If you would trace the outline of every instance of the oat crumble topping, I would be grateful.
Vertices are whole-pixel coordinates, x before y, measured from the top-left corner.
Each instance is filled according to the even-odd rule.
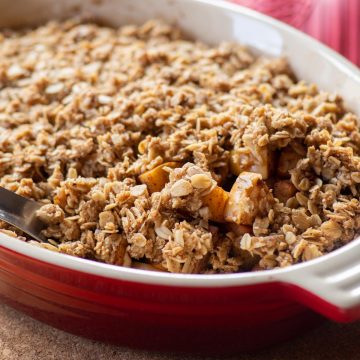
[[[45,232],[49,244],[33,243],[51,250],[116,265],[162,271],[188,273],[226,273],[283,267],[320,256],[353,240],[360,228],[360,134],[356,116],[345,109],[339,96],[319,91],[316,86],[296,79],[285,59],[256,58],[242,46],[232,43],[222,43],[215,47],[184,39],[178,29],[158,21],[150,21],[140,26],[125,26],[117,29],[73,21],[58,23],[52,22],[31,30],[14,31],[4,30],[0,35],[0,186],[45,204],[38,215],[47,225]],[[0,220],[0,231],[22,238],[24,234]]]

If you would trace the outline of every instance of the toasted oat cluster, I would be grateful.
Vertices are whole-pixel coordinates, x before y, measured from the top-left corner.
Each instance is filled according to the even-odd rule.
[[[59,252],[120,266],[180,273],[224,273],[283,267],[318,257],[352,241],[360,228],[360,134],[356,116],[344,109],[341,97],[318,90],[316,86],[297,80],[284,59],[256,58],[239,44],[223,43],[215,47],[184,39],[177,29],[161,22],[151,21],[141,26],[125,26],[117,29],[73,21],[58,23],[52,22],[32,30],[4,31],[0,34],[0,185],[21,195],[44,203],[38,215],[47,225],[44,235],[49,239],[49,244],[38,244],[4,222],[0,222],[1,231]]]

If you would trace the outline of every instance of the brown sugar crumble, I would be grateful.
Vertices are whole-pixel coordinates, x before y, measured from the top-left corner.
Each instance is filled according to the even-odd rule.
[[[357,117],[345,109],[339,96],[319,91],[315,85],[296,80],[286,60],[255,57],[243,47],[234,43],[223,43],[214,47],[184,39],[178,29],[158,21],[150,21],[140,26],[124,26],[117,29],[73,21],[48,23],[35,29],[16,31],[4,30],[0,35],[0,185],[16,193],[44,204],[38,215],[47,225],[44,233],[50,242],[44,245],[28,239],[33,244],[67,254],[121,266],[180,273],[226,273],[284,267],[323,255],[353,240],[360,228],[360,135]],[[0,221],[0,231],[20,237],[25,234]]]

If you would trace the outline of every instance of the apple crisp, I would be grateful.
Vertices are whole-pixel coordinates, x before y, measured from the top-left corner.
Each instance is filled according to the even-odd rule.
[[[318,90],[316,85],[297,80],[286,60],[253,56],[247,49],[235,43],[222,43],[214,47],[185,39],[177,28],[158,21],[150,21],[140,26],[124,26],[116,29],[91,23],[67,21],[49,23],[38,28],[13,31],[4,29],[0,34],[0,185],[18,194],[43,203],[37,216],[47,224],[44,233],[49,242],[41,245],[5,223],[0,221],[0,230],[54,251],[115,265],[179,273],[226,273],[283,267],[321,256],[353,240],[360,228],[360,135],[357,116],[345,109],[341,97]]]

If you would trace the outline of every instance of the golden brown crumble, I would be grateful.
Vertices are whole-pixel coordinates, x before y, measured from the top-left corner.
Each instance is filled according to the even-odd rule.
[[[153,270],[188,273],[211,273],[234,272],[282,267],[321,256],[353,240],[360,228],[360,134],[355,115],[345,110],[340,96],[319,91],[315,85],[297,81],[285,59],[256,58],[239,44],[223,43],[215,47],[183,39],[177,29],[161,22],[150,21],[141,26],[125,26],[117,29],[73,21],[60,23],[52,22],[32,30],[3,31],[0,42],[0,185],[21,195],[44,203],[38,215],[48,225],[45,231],[49,244],[33,243],[51,250],[117,265]],[[23,238],[23,233],[0,221],[0,232]]]

